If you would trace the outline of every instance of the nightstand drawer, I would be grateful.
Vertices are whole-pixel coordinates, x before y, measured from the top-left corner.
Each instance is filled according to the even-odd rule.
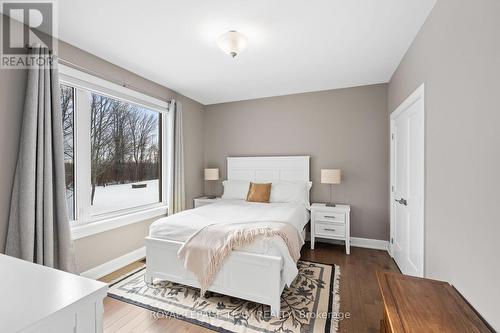
[[[217,197],[216,198],[212,198],[202,197],[200,198],[196,198],[193,200],[194,204],[193,203],[194,208],[198,208],[203,206],[215,203],[220,201],[222,199]]]
[[[341,213],[328,212],[324,212],[320,211],[315,213],[315,219],[318,221],[323,221],[339,223],[345,223],[345,214]]]
[[[321,236],[334,237],[345,237],[345,225],[326,222],[323,222],[317,221],[315,225],[315,235]]]

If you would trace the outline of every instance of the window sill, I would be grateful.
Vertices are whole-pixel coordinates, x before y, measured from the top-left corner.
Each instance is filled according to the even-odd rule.
[[[149,219],[166,215],[168,210],[167,206],[157,207],[132,213],[128,214],[88,223],[74,223],[71,228],[72,239],[75,240],[83,238],[118,228],[132,224],[142,222]]]

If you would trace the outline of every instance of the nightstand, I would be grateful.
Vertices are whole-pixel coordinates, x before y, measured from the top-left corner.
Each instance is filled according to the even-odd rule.
[[[221,198],[219,197],[213,198],[209,198],[205,196],[206,197],[202,197],[196,198],[193,200],[194,204],[194,208],[198,208],[199,207],[217,202],[221,200]]]
[[[311,249],[314,249],[315,237],[322,238],[340,240],[345,240],[346,253],[350,254],[350,205],[337,205],[334,207],[329,207],[324,204],[314,203],[311,207]]]

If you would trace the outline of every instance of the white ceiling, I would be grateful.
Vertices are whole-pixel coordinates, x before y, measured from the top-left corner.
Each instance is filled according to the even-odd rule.
[[[156,0],[59,0],[59,37],[67,42],[149,79],[179,92],[204,104],[209,104],[263,97],[388,82],[391,76],[437,0],[210,0],[180,0],[176,1]],[[248,48],[235,59],[223,53],[216,45],[216,37],[229,30],[237,30],[248,37]]]

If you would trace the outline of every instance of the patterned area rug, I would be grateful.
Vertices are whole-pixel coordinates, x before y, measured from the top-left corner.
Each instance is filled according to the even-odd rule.
[[[145,268],[140,269],[112,284],[109,289],[108,295],[113,298],[149,309],[152,317],[173,317],[220,332],[252,332],[315,333],[336,332],[338,328],[339,306],[340,308],[339,291],[340,270],[338,266],[329,265],[304,261],[298,261],[299,274],[290,288],[285,288],[281,297],[281,314],[280,318],[270,316],[270,310],[268,306],[207,291],[206,297],[200,297],[199,289],[165,281],[156,282],[152,285],[148,285],[144,280]]]

